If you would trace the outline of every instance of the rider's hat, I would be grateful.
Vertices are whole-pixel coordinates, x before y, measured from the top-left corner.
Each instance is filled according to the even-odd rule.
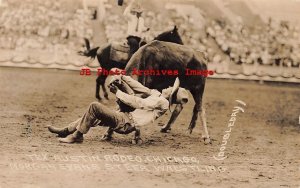
[[[130,11],[132,12],[141,13],[143,12],[143,9],[141,5],[138,1],[135,0],[133,3]]]

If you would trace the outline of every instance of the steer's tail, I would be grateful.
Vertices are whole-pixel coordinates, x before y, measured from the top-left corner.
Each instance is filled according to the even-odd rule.
[[[78,51],[78,54],[82,56],[91,57],[89,58],[95,59],[96,55],[97,57],[97,52],[99,48],[100,47],[98,47],[91,49],[90,47],[90,43],[88,39],[86,38],[84,38],[85,42],[85,43],[86,50],[84,51]]]

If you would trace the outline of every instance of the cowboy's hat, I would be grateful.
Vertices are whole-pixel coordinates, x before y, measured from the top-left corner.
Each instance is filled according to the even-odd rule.
[[[132,12],[141,13],[144,11],[141,5],[138,1],[134,0],[132,3],[130,11]]]

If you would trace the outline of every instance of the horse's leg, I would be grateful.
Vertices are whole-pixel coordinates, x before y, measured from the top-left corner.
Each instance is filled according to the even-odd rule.
[[[105,77],[107,76],[103,77],[103,79],[101,83],[101,85],[104,95],[105,99],[109,100],[107,91],[105,85],[105,81],[107,77]]]
[[[203,107],[202,98],[204,90],[204,85],[199,89],[195,90],[191,90],[195,103],[195,105],[193,111],[193,115],[188,129],[191,134],[196,124],[196,122],[198,118],[198,113],[200,114],[200,118],[203,130],[202,133],[202,137],[204,140],[205,144],[211,143],[210,137],[209,136],[207,127],[206,120],[205,108]]]
[[[100,100],[101,102],[100,91],[100,83],[101,85],[100,79],[101,81],[100,76],[102,75],[99,75],[96,80],[96,95],[95,95],[99,102]]]
[[[166,125],[165,125],[161,128],[161,132],[166,133],[170,131],[171,129],[172,124],[173,124],[182,110],[183,109],[183,105],[181,104],[177,104],[174,111],[173,112],[170,119]]]
[[[106,75],[99,75],[96,80],[96,98],[100,101],[102,100],[100,96],[100,87],[101,85],[104,93],[105,98],[109,97],[108,96],[108,94],[107,94],[105,86],[104,87],[105,81],[107,77]]]

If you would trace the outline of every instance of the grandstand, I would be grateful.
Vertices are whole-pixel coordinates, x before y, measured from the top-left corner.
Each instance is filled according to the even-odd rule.
[[[179,26],[185,45],[206,52],[209,62],[209,68],[217,72],[213,77],[220,78],[247,79],[258,80],[293,82],[300,83],[300,45],[299,14],[296,10],[300,5],[298,1],[285,1],[284,5],[277,0],[272,0],[271,7],[263,1],[253,0],[249,1],[235,0],[227,0],[223,1],[217,0],[210,1],[206,0],[190,0],[186,1],[180,0],[154,0],[144,1],[145,11],[145,23],[151,28],[146,39],[151,41],[153,37],[175,25]],[[97,1],[88,4],[88,0],[82,1],[63,0],[55,1],[23,0],[21,4],[18,0],[4,1],[6,6],[0,6],[0,66],[37,67],[72,69],[79,69],[86,64],[86,60],[76,55],[76,51],[82,48],[84,37],[90,39],[100,45],[105,41],[111,42],[125,40],[127,23],[122,15],[123,7],[119,7],[115,1],[107,1],[104,8],[107,16],[103,18],[103,22],[91,20],[91,12],[85,8],[84,4],[98,6]],[[91,66],[95,67],[98,64],[94,62]]]
[[[26,66],[28,63],[28,67],[35,66],[39,67],[39,64],[49,67],[58,67],[54,64],[67,65],[72,62],[80,66],[82,66],[81,62],[74,61],[72,57],[74,53],[82,45],[79,39],[84,37],[92,39],[93,31],[90,26],[89,15],[81,7],[79,2],[73,3],[70,1],[51,1],[25,0],[21,3],[18,1],[8,1],[6,6],[1,8],[0,19],[0,50],[0,60],[2,65],[14,63],[13,66]]]

